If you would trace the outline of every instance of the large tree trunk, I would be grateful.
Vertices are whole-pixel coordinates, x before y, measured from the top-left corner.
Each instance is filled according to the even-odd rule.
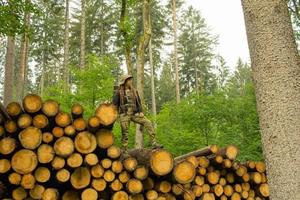
[[[122,0],[122,5],[120,19],[120,31],[123,37],[124,43],[124,49],[125,57],[126,61],[127,71],[128,74],[132,74],[132,67],[131,52],[130,54],[132,43],[131,45],[131,41],[129,41],[129,38],[128,33],[125,24],[126,17],[127,11],[127,5],[126,0]]]
[[[69,62],[68,63],[69,59],[69,0],[66,0],[65,15],[65,24],[64,41],[64,57],[63,68],[64,66],[63,73],[63,79],[65,83],[65,86],[64,91],[68,91],[69,89],[69,70],[68,66]]]
[[[80,68],[82,71],[85,67],[85,0],[81,0],[81,26],[80,43]]]
[[[246,25],[256,92],[257,107],[259,115],[262,135],[263,151],[266,159],[268,180],[270,184],[270,191],[271,199],[276,200],[300,199],[300,168],[300,158],[299,154],[300,150],[300,138],[299,134],[300,130],[300,63],[287,6],[287,1],[282,0],[262,1],[243,0],[242,2]]]
[[[13,87],[14,67],[15,51],[14,53],[15,47],[15,38],[12,36],[8,36],[7,43],[6,59],[5,68],[5,73],[4,92],[4,103],[5,107],[9,102],[11,102],[13,98]]]
[[[25,82],[25,77],[27,66],[27,58],[29,46],[29,42],[28,31],[29,30],[26,30],[23,35],[23,38],[21,43],[20,54],[19,66],[18,79],[16,90],[17,99],[20,103],[21,102],[24,94]],[[29,13],[26,13],[24,17],[24,23],[27,29],[29,28],[29,20],[30,18]],[[28,0],[27,3],[29,2]]]
[[[151,35],[150,11],[150,0],[143,0],[143,34],[140,36],[139,41],[137,52],[137,89],[139,93],[141,100],[142,104],[144,104],[144,69],[145,55],[145,51],[149,43]],[[139,125],[136,126],[135,149],[136,148],[143,148],[143,135]]]
[[[174,41],[174,60],[175,68],[176,82],[175,80],[176,88],[176,102],[179,103],[180,101],[180,96],[179,79],[179,68],[178,63],[177,46],[177,27],[176,10],[176,0],[172,0],[172,5],[173,23]]]

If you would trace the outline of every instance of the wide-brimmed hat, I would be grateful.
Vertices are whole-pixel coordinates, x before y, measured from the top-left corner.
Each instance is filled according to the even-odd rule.
[[[120,78],[119,85],[119,86],[124,84],[127,79],[132,78],[134,77],[131,75],[124,75]]]

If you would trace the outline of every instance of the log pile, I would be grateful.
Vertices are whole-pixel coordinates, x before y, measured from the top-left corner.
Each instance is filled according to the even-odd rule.
[[[58,102],[51,100],[43,101],[38,95],[30,94],[23,99],[22,106],[15,102],[8,104],[0,116],[0,181],[0,195],[0,199],[33,199],[54,200],[58,199],[69,200],[81,199],[86,200],[102,199],[123,200],[129,199],[166,200],[180,199],[189,200],[197,199],[210,200],[219,199],[224,200],[228,199],[235,200],[243,199],[252,200],[269,199],[269,192],[264,163],[249,161],[243,164],[234,161],[239,151],[233,144],[223,148],[219,148],[215,145],[175,158],[165,149],[134,149],[129,152],[130,157],[124,157],[120,148],[113,143],[115,139],[112,130],[113,125],[117,117],[117,109],[111,104],[101,104],[88,120],[83,119],[83,107],[78,104],[73,104],[70,114],[60,110]]]

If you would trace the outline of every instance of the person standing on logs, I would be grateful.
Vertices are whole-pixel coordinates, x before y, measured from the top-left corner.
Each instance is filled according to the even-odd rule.
[[[115,92],[113,98],[113,104],[117,106],[119,115],[122,132],[122,145],[124,153],[127,154],[128,152],[128,136],[130,121],[137,123],[144,126],[149,135],[152,148],[163,148],[163,146],[156,141],[155,133],[154,128],[150,120],[145,117],[142,108],[141,100],[137,91],[133,86],[133,77],[130,75],[125,75],[121,77],[118,88]]]

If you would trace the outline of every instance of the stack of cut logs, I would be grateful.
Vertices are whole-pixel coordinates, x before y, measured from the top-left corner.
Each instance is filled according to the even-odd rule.
[[[198,150],[174,159],[168,151],[163,149],[134,149],[129,152],[130,157],[124,157],[119,147],[114,145],[113,125],[117,117],[117,111],[114,105],[105,103],[100,105],[93,116],[87,120],[83,119],[83,107],[78,104],[73,104],[70,115],[60,110],[58,102],[51,100],[43,101],[38,95],[30,94],[23,99],[22,106],[15,102],[8,104],[0,116],[0,182],[0,199],[32,199],[55,200],[59,199],[68,200],[92,200],[103,199],[124,200],[129,199],[168,200],[179,199],[190,200],[197,199],[210,200],[219,199],[224,200],[229,199],[236,200],[243,199],[252,200],[269,199],[269,191],[265,171],[265,163],[249,161],[245,165],[234,161],[238,153],[238,149],[234,145],[230,145],[224,148],[219,148],[215,145]]]

